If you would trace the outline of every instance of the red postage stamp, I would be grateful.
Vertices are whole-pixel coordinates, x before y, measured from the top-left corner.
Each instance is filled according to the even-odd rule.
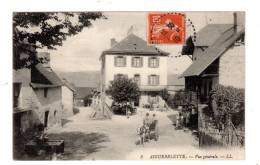
[[[170,14],[156,13],[154,14],[148,14],[149,24],[148,39],[148,43],[151,44],[185,44],[185,34],[186,30],[185,21],[185,14],[179,14],[181,13],[175,14]]]

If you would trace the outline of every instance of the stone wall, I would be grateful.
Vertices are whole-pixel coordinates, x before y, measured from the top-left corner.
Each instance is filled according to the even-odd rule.
[[[243,44],[238,44],[237,42],[236,46],[234,46],[230,49],[220,58],[219,71],[219,84],[224,85],[237,87],[235,88],[245,88],[245,45]]]

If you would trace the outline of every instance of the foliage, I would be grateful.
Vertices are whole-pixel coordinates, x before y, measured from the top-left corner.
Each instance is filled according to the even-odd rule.
[[[129,79],[125,76],[121,75],[115,77],[115,80],[111,81],[109,87],[108,91],[107,89],[107,94],[109,94],[115,102],[119,103],[120,104],[126,104],[127,102],[131,102],[135,101],[139,99],[141,93],[139,89],[138,84],[131,79]]]
[[[161,91],[161,96],[164,101],[168,104],[169,103],[170,95],[167,89],[163,89],[162,93]]]
[[[219,85],[212,89],[210,93],[210,98],[215,101],[216,101],[217,106],[217,110],[219,113],[220,120],[222,123],[226,123],[230,115],[232,122],[236,127],[244,123],[245,100],[245,93],[244,89],[239,89],[231,86],[227,86]]]
[[[175,106],[181,105],[185,104],[187,97],[184,89],[181,89],[177,91],[174,96],[173,101],[172,101]]]
[[[69,37],[77,34],[82,31],[85,27],[89,27],[92,25],[91,21],[102,18],[107,18],[99,12],[35,12],[17,12],[13,14],[13,59],[14,69],[26,68],[30,68],[33,64],[37,62],[36,55],[36,48],[46,48],[51,50],[56,48],[56,46],[62,46],[62,42]],[[25,54],[28,56],[22,59],[21,60],[20,54]]]
[[[80,112],[79,108],[73,107],[73,113],[74,115],[78,113],[80,113]]]
[[[92,94],[88,94],[90,95],[85,96],[83,100],[84,102],[84,106],[88,106],[92,103],[92,99],[93,95]]]

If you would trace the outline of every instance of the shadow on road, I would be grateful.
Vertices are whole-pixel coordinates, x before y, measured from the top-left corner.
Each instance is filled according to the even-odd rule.
[[[63,132],[61,133],[53,133],[46,135],[50,138],[48,139],[57,140],[64,140],[65,142],[65,146],[64,153],[59,154],[57,155],[57,159],[64,160],[79,160],[83,158],[88,154],[99,151],[100,149],[106,147],[99,144],[107,141],[108,143],[109,139],[105,134],[95,133],[91,133],[87,134],[80,132]],[[42,155],[36,156],[38,155],[29,155],[25,154],[24,150],[25,150],[24,146],[29,140],[33,139],[33,135],[29,137],[25,140],[19,143],[14,143],[14,153],[20,153],[18,154],[14,154],[14,160],[51,160],[52,158],[52,153],[46,153]]]
[[[99,151],[102,147],[103,149],[105,147],[99,144],[101,143],[110,141],[106,135],[98,133],[91,133],[87,134],[80,132],[64,132],[62,133],[53,133],[48,135],[50,139],[63,139],[65,142],[65,148],[64,153],[58,156],[59,159],[66,160],[78,160],[84,157],[88,154]]]
[[[70,122],[71,122],[71,120],[65,119],[61,119],[61,125],[62,127],[66,124]]]

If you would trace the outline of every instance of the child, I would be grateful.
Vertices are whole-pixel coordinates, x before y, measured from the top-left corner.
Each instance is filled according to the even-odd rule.
[[[178,113],[176,117],[176,129],[179,129],[180,123],[180,113]]]
[[[183,120],[184,121],[183,115],[181,115],[180,118],[180,128],[184,127],[183,126],[183,122],[184,124]]]

